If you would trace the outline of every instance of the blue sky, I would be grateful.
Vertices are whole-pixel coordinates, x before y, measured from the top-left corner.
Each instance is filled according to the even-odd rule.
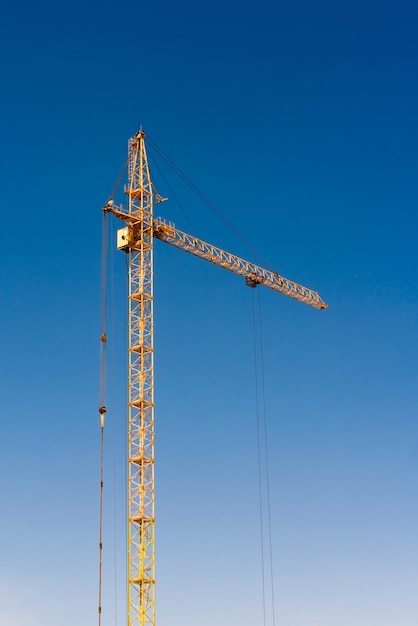
[[[222,3],[123,3],[117,6],[87,2],[3,5],[1,25],[2,139],[0,145],[3,197],[0,328],[2,397],[0,452],[1,533],[0,546],[0,626],[85,626],[97,618],[99,430],[98,414],[101,212],[126,157],[127,140],[141,126],[280,273],[318,291],[331,308],[321,313],[268,290],[249,291],[241,279],[156,241],[155,255],[156,428],[158,625],[262,624],[252,300],[260,295],[263,325],[276,626],[415,626],[417,613],[418,527],[417,265],[416,248],[418,182],[417,8],[414,2],[311,2],[239,4],[229,0]],[[124,259],[115,252],[108,419],[106,437],[104,626],[124,623]],[[175,191],[201,237],[256,262],[249,251],[181,185]],[[185,231],[190,224],[172,199],[157,210]],[[268,605],[266,626],[273,624]]]

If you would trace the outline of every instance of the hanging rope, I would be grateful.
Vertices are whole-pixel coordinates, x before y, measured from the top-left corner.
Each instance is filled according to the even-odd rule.
[[[258,290],[258,307],[259,329],[260,354],[261,374],[262,398],[263,416],[264,438],[265,463],[266,479],[267,516],[268,537],[269,549],[270,576],[271,588],[272,620],[273,626],[275,626],[275,612],[274,589],[273,558],[272,541],[271,518],[270,493],[269,461],[268,448],[268,438],[267,421],[266,408],[265,387],[264,364],[263,334],[260,290]]]
[[[98,606],[98,626],[101,626],[102,598],[102,564],[103,542],[103,483],[104,461],[104,433],[106,406],[107,356],[106,316],[107,308],[107,269],[108,247],[108,213],[103,211],[102,234],[102,260],[101,270],[102,274],[101,281],[101,325],[100,348],[99,400],[100,404],[99,412],[100,416],[100,429],[101,433],[100,456],[100,485],[99,508],[99,573]]]
[[[99,530],[99,584],[98,617],[98,625],[100,626],[101,622],[101,614],[102,608],[101,604],[102,592],[102,564],[103,538],[102,534],[103,502],[103,478],[104,456],[104,421],[106,410],[104,406],[99,408],[100,417],[101,439],[101,447],[100,470],[100,496],[99,515],[100,519]]]
[[[255,373],[255,389],[256,411],[257,448],[258,470],[259,504],[260,528],[261,569],[262,589],[263,621],[263,625],[266,626],[266,614],[265,579],[264,548],[264,535],[262,487],[261,440],[260,432],[261,428],[260,422],[259,405],[258,373],[257,350],[256,315],[255,312],[254,293],[254,289],[252,289],[252,308],[253,330],[254,369]]]
[[[117,585],[118,577],[118,563],[117,540],[118,531],[117,516],[117,492],[116,485],[117,481],[116,462],[116,429],[115,418],[116,414],[115,403],[115,343],[113,340],[110,345],[110,375],[111,387],[110,392],[111,396],[110,403],[110,407],[112,430],[112,450],[113,464],[112,468],[113,478],[113,568],[114,574],[113,578],[114,588],[114,624],[117,626],[118,622],[118,589]],[[111,337],[115,337],[115,287],[114,256],[113,242],[110,254],[110,270],[109,274],[110,290],[110,327]],[[112,242],[116,241],[116,233],[113,228],[110,233]]]
[[[114,342],[111,343],[109,354],[108,343],[107,329],[110,324],[111,336],[115,336],[115,313],[114,309],[115,301],[114,269],[113,256],[109,250],[109,229],[110,220],[108,212],[103,212],[102,241],[102,255],[101,310],[100,363],[100,406],[99,411],[100,417],[101,439],[100,466],[100,494],[99,517],[99,590],[98,613],[98,626],[101,626],[103,574],[102,562],[103,558],[103,519],[104,449],[105,442],[104,435],[105,418],[107,401],[110,402],[112,452],[113,462],[113,548],[114,596],[114,625],[118,625],[118,594],[117,590],[118,574],[117,531],[116,455],[115,408],[115,392],[114,388],[115,378],[114,366],[115,362],[114,351]],[[108,371],[111,380],[110,398],[108,398]],[[128,299],[127,290],[125,286],[125,296],[123,300],[126,306]],[[115,241],[115,233],[113,227],[110,232],[111,239]],[[110,356],[110,372],[108,360]],[[127,378],[127,368],[124,376]],[[127,407],[127,397],[124,404]]]
[[[258,311],[256,312],[254,289],[252,289],[252,298],[253,338],[254,359],[256,414],[258,470],[259,502],[260,532],[261,566],[263,617],[263,624],[266,626],[267,603],[266,598],[266,570],[265,555],[266,551],[264,529],[267,525],[267,547],[269,566],[269,575],[270,579],[272,626],[275,626],[274,578],[273,571],[273,560],[271,518],[270,491],[267,425],[265,391],[263,337],[260,294],[258,290]],[[265,491],[266,509],[266,515],[264,511],[263,491]]]

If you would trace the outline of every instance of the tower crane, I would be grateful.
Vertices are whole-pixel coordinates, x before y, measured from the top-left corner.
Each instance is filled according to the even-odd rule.
[[[153,238],[158,239],[244,277],[247,285],[251,287],[262,285],[320,310],[328,308],[317,292],[305,287],[179,230],[171,223],[153,216],[153,204],[165,200],[155,192],[151,179],[145,144],[145,132],[141,130],[129,140],[128,157],[128,182],[123,189],[128,198],[128,206],[116,205],[112,199],[103,207],[103,211],[112,213],[126,225],[117,232],[117,247],[129,254],[129,296],[128,393],[128,523],[127,626],[156,626],[155,610],[154,475],[154,363],[153,318]]]

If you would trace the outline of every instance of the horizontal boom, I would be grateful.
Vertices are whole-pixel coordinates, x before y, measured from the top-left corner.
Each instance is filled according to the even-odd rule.
[[[154,222],[154,237],[228,270],[245,278],[248,285],[254,287],[259,284],[274,290],[318,309],[324,309],[328,306],[323,302],[318,293],[283,277],[278,274],[251,263],[195,237],[183,232],[157,218]]]
[[[270,271],[223,250],[196,237],[178,230],[172,223],[166,222],[161,218],[155,218],[153,222],[153,236],[158,239],[212,263],[244,277],[247,284],[252,287],[262,285],[320,310],[328,308],[327,304],[322,300],[318,293],[297,283],[285,278],[274,272]],[[136,235],[136,231],[139,225],[135,219],[125,213],[122,207],[107,206],[105,208],[130,225],[118,232],[118,248],[128,251],[138,249],[140,245],[139,239]]]

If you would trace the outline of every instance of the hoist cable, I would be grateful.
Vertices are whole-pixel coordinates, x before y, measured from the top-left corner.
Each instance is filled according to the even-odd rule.
[[[270,576],[271,590],[272,618],[272,624],[275,626],[275,611],[274,588],[273,557],[272,541],[271,518],[270,484],[269,469],[268,438],[266,401],[265,390],[264,361],[263,334],[260,291],[258,291],[258,308],[259,330],[260,355],[261,377],[261,386],[262,398],[263,416],[264,438],[265,463],[266,483],[267,515],[267,524],[269,548]]]
[[[149,135],[147,135],[148,141],[150,145],[158,154],[194,192],[224,224],[269,270],[275,272],[274,268],[270,265],[254,247],[245,238],[222,213],[204,194],[170,158]]]
[[[107,314],[107,274],[108,252],[108,223],[109,225],[108,213],[104,210],[102,220],[102,241],[101,264],[101,338],[100,383],[100,402],[102,406],[105,402],[105,397],[104,397],[106,378],[104,368],[106,365],[106,359],[102,358],[104,351],[102,347],[106,348],[106,342],[104,338],[106,336]]]
[[[101,269],[101,324],[100,347],[99,398],[100,430],[100,484],[99,507],[99,568],[98,601],[98,626],[101,626],[102,598],[102,564],[103,542],[103,483],[104,461],[104,430],[106,407],[107,358],[107,337],[106,333],[107,313],[107,270],[108,248],[108,215],[104,211],[102,225],[102,246]]]
[[[115,626],[117,626],[118,620],[117,610],[118,606],[118,602],[117,581],[118,577],[117,538],[117,512],[116,475],[116,433],[115,416],[116,414],[115,407],[115,342],[113,339],[115,336],[115,295],[114,272],[114,244],[113,242],[110,257],[110,269],[109,273],[110,293],[110,330],[112,340],[110,344],[110,360],[111,400],[112,441],[113,473],[113,557],[114,573],[113,577],[114,581],[114,620]],[[112,231],[112,242],[116,239],[115,234],[115,230]]]
[[[103,479],[104,457],[104,418],[106,410],[104,406],[99,409],[101,420],[101,443],[100,466],[100,494],[99,515],[100,519],[99,530],[99,590],[98,597],[99,595],[98,606],[98,626],[101,626],[101,617],[102,607],[101,603],[102,597],[102,563],[103,541],[103,526],[102,522],[103,518]]]
[[[263,625],[266,626],[266,605],[265,582],[264,546],[264,534],[262,487],[262,475],[261,452],[261,446],[259,402],[258,375],[257,347],[256,319],[254,297],[254,291],[252,288],[252,310],[253,332],[254,367],[255,377],[255,391],[256,413],[257,448],[258,472],[259,506],[260,528],[261,567],[262,596],[263,614]]]

